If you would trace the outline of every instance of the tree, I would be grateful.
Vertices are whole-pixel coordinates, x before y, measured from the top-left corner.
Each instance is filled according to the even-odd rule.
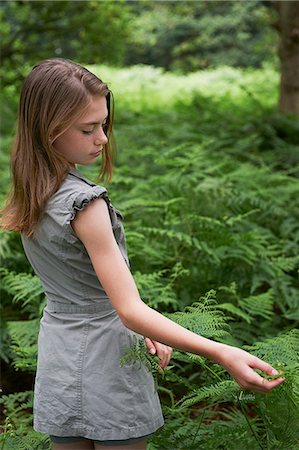
[[[92,1],[16,1],[2,1],[0,7],[1,41],[1,51],[2,81],[4,85],[12,84],[23,76],[22,70],[25,64],[32,65],[42,59],[52,57],[62,57],[74,59],[84,64],[95,63],[101,63],[116,64],[122,62],[129,25],[129,8],[122,0],[117,2],[108,0],[104,2]]]
[[[183,71],[190,71],[212,67],[222,64],[240,67],[261,67],[264,61],[273,59],[276,55],[276,34],[269,26],[271,11],[259,0],[255,0],[248,2],[236,1],[145,1],[129,2],[134,16],[134,31],[128,44],[125,60],[127,64],[144,63],[163,67],[168,70],[179,69]]]
[[[293,115],[299,116],[299,1],[279,1],[278,3],[274,2],[279,14],[278,28],[280,35],[279,55],[281,64],[281,78],[280,87],[279,110],[284,113],[295,114]]]

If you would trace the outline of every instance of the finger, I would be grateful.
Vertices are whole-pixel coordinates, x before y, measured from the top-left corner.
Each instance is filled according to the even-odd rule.
[[[171,347],[167,346],[167,350],[166,363],[165,367],[167,367],[170,361],[172,355],[173,349]]]
[[[154,343],[151,339],[147,338],[145,338],[145,343],[149,352],[149,353],[154,354],[156,353],[156,348]]]
[[[160,359],[159,365],[164,369],[166,368],[169,362],[170,358],[170,348],[164,344],[163,344],[156,342],[155,343],[157,351],[157,355]]]
[[[257,392],[268,393],[281,384],[285,381],[285,378],[278,378],[274,380],[267,380],[267,379],[260,376],[256,373],[251,378],[250,382],[248,384],[247,389],[253,390]]]
[[[166,347],[164,344],[156,343],[157,355],[160,359],[159,363],[158,363],[160,367],[165,368],[167,359],[166,350],[165,352]]]
[[[274,380],[270,380],[264,379],[263,384],[264,389],[267,391],[271,391],[275,388],[281,384],[285,381],[285,378],[278,378]]]
[[[167,350],[164,350],[163,357],[161,361],[161,366],[164,370],[167,367],[168,363],[168,355]]]
[[[173,351],[172,347],[166,346],[166,359],[165,368],[167,367],[169,363],[172,356]]]
[[[258,393],[268,394],[275,388],[280,384],[283,383],[284,380],[283,380],[278,383],[278,384],[270,386],[266,383],[263,383],[263,386],[259,387],[257,385],[253,385],[247,388],[249,390],[251,390]],[[266,379],[265,381],[267,381]]]
[[[265,373],[270,376],[274,376],[279,374],[279,372],[273,367],[269,364],[256,357],[254,358],[253,358],[252,362],[249,363],[250,367],[259,369],[263,371]]]

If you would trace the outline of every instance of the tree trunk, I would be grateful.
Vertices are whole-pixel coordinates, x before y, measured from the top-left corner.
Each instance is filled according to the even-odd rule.
[[[281,66],[280,97],[279,100],[279,111],[295,115],[299,117],[299,1],[279,1],[277,5],[279,14],[279,21],[280,39],[279,54]]]

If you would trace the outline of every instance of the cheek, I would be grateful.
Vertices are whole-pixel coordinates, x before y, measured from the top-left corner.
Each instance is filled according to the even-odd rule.
[[[73,143],[72,147],[77,149],[80,150],[81,148],[84,149],[86,147],[90,146],[92,142],[92,136],[79,134],[74,140],[73,138]]]
[[[72,149],[74,149],[82,145],[83,140],[81,135],[77,134],[79,135],[69,134],[71,135],[63,135],[57,139],[56,144],[56,148],[61,151],[64,152],[68,152]],[[55,147],[55,142],[54,145]]]

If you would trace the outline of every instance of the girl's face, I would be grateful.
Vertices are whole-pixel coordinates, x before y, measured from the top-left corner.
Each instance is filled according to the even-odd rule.
[[[72,167],[75,167],[75,164],[86,165],[92,164],[95,160],[95,158],[101,154],[102,148],[108,141],[107,137],[103,130],[108,114],[106,98],[102,96],[94,96],[91,103],[82,116],[54,141],[53,145],[56,150],[63,154]]]

